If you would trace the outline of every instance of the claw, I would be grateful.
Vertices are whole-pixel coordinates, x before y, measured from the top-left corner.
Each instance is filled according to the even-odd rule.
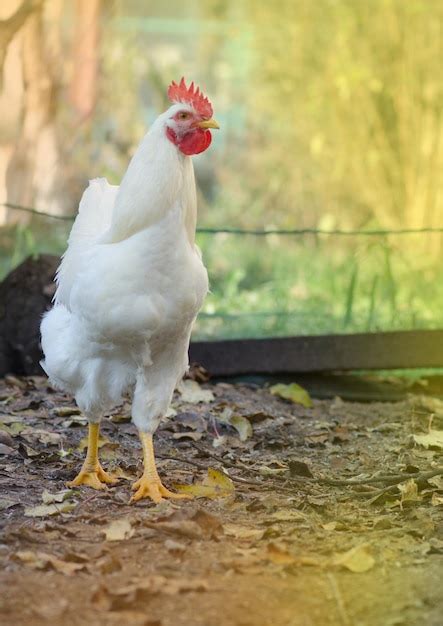
[[[92,471],[83,467],[75,479],[67,483],[67,487],[76,487],[81,485],[85,485],[94,489],[99,490],[106,489],[106,484],[114,484],[118,482],[118,479],[104,471],[100,464]]]
[[[150,498],[156,504],[162,501],[163,498],[180,499],[188,499],[192,497],[188,494],[178,494],[170,491],[161,483],[160,478],[152,478],[142,475],[142,477],[133,484],[132,488],[136,493],[130,498],[130,503],[136,502],[144,498]]]

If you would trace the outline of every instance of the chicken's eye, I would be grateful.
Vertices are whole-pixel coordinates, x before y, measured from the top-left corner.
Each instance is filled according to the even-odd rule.
[[[180,112],[178,115],[178,119],[183,120],[188,119],[190,116],[190,114],[186,112]]]

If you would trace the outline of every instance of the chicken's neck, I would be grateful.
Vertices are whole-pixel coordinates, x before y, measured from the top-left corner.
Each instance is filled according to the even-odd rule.
[[[105,237],[107,242],[121,241],[147,228],[160,221],[172,210],[178,210],[179,219],[191,243],[195,241],[196,215],[196,198],[194,172],[191,158],[182,154],[166,137],[164,126],[161,116],[154,124],[139,146],[131,161],[120,186],[113,211],[111,226]]]

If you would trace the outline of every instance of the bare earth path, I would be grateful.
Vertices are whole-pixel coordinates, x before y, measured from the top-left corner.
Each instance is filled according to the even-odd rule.
[[[163,423],[156,439],[160,473],[168,486],[194,483],[194,494],[212,496],[179,503],[128,505],[131,484],[141,469],[139,444],[126,404],[103,422],[101,456],[104,467],[120,475],[119,485],[106,491],[76,490],[66,492],[65,482],[74,476],[83,458],[84,421],[69,398],[49,388],[44,378],[9,379],[0,382],[0,623],[6,626],[52,625],[239,626],[441,626],[443,611],[443,475],[437,473],[443,462],[443,412],[441,402],[412,396],[407,402],[363,404],[316,400],[310,409],[271,395],[268,390],[242,385],[187,383],[173,403],[177,416]],[[329,479],[348,480],[358,476],[362,485],[328,484]],[[385,475],[397,477],[393,486]]]

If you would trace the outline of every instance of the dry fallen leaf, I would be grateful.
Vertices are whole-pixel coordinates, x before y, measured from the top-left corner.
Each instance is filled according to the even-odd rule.
[[[202,439],[203,433],[199,432],[188,431],[186,432],[178,432],[173,434],[173,439],[178,440],[186,439],[190,439],[194,441],[199,441]]]
[[[418,492],[418,486],[414,479],[411,478],[403,483],[398,484],[397,487],[400,492],[401,496],[401,504],[408,501],[419,501],[422,499]]]
[[[190,520],[181,520],[179,521],[169,521],[147,522],[144,524],[150,528],[151,528],[165,532],[169,534],[173,534],[192,539],[201,539],[203,535],[202,529],[197,522]]]
[[[10,456],[14,456],[18,454],[17,450],[13,448],[2,443],[0,443],[0,455]]]
[[[81,410],[76,406],[62,406],[58,407],[54,407],[54,414],[60,417],[67,417],[77,415],[81,415]]]
[[[231,536],[237,539],[244,540],[258,540],[262,539],[265,531],[262,529],[253,528],[231,523],[227,523],[223,525],[224,531],[227,536]]]
[[[116,478],[120,478],[125,480],[134,481],[135,479],[135,474],[131,474],[129,473],[123,468],[119,466],[117,466],[112,469],[112,475],[116,477]]]
[[[55,493],[51,493],[45,489],[42,493],[42,500],[44,504],[60,503],[64,501],[72,495],[73,495],[74,491],[69,489],[63,490],[59,492]]]
[[[98,570],[102,574],[111,574],[116,572],[122,570],[122,566],[121,562],[114,554],[110,553],[111,554],[106,554],[94,562],[94,570]]]
[[[410,400],[414,407],[426,409],[429,413],[433,414],[438,417],[443,417],[443,401],[437,398],[432,397],[428,396],[412,396]]]
[[[62,513],[68,513],[74,509],[76,505],[74,502],[65,501],[64,502],[48,504],[38,505],[34,507],[29,507],[25,508],[24,515],[28,517],[43,517],[55,515]]]
[[[34,446],[37,441],[45,445],[59,445],[62,440],[62,436],[59,434],[54,432],[48,431],[42,429],[30,428],[27,427],[20,432],[21,437],[22,437]]]
[[[164,546],[173,556],[178,556],[182,555],[185,551],[187,546],[183,544],[176,541],[172,539],[166,539]]]
[[[438,494],[434,492],[432,495],[431,501],[431,505],[434,506],[442,506],[443,504],[443,496]]]
[[[69,603],[67,599],[58,597],[59,598],[55,598],[51,597],[49,601],[45,602],[44,603],[40,601],[38,605],[34,604],[32,609],[39,617],[43,618],[46,622],[56,624],[55,620],[61,617],[69,607]]]
[[[4,378],[5,383],[10,386],[16,387],[20,389],[25,390],[27,385],[26,386],[26,381],[21,379],[17,377],[12,374],[6,374]]]
[[[289,552],[285,546],[281,545],[272,542],[268,544],[266,554],[267,559],[273,563],[279,565],[288,565],[296,563],[296,558],[292,555]]]
[[[197,509],[192,515],[190,519],[198,524],[206,536],[213,538],[217,537],[223,534],[223,526],[220,520],[217,516],[213,515],[202,509]]]
[[[208,403],[214,401],[214,396],[212,391],[206,389],[202,389],[199,384],[195,381],[187,379],[180,382],[177,388],[181,396],[182,401],[194,404],[201,403]]]
[[[83,416],[79,415],[77,415],[64,420],[61,424],[61,425],[64,429],[74,427],[83,427],[87,425],[87,418]]]
[[[104,530],[105,536],[107,541],[121,541],[129,538],[133,536],[134,530],[129,519],[127,518],[121,518],[111,522]]]
[[[370,547],[366,544],[362,544],[355,547],[342,554],[337,554],[333,560],[333,564],[336,565],[342,566],[351,571],[357,573],[365,572],[371,569],[375,564],[375,560],[371,553]]]
[[[443,475],[439,475],[431,477],[426,481],[438,489],[443,491]]]
[[[208,473],[202,483],[189,485],[174,485],[178,492],[190,494],[196,497],[205,497],[213,499],[226,497],[233,494],[235,489],[233,482],[227,475],[220,471],[213,468],[208,468]]]
[[[306,521],[306,515],[298,511],[294,510],[278,510],[271,515],[270,518],[275,521],[287,522],[296,521]]]
[[[282,467],[272,468],[270,467],[265,465],[261,465],[258,469],[258,473],[263,476],[272,476],[277,475],[275,476],[281,475],[287,473],[288,469],[287,467]]]
[[[12,507],[17,505],[21,503],[17,500],[13,500],[9,498],[5,498],[1,497],[0,500],[0,511],[5,510]]]
[[[179,593],[208,591],[208,582],[201,579],[171,579],[158,575],[152,575],[135,582],[121,587],[115,587],[109,588],[103,585],[97,588],[92,597],[92,603],[95,607],[103,610],[112,611],[130,608],[137,602],[145,602],[154,596],[161,594],[170,595],[175,595]]]
[[[2,444],[12,449],[14,445],[14,441],[11,435],[5,430],[1,429],[1,426],[0,429],[0,444]]]
[[[4,431],[13,437],[17,436],[19,434],[26,429],[26,425],[21,422],[16,421],[8,422],[7,424],[5,420],[0,422],[0,428]]]
[[[282,398],[290,401],[296,404],[300,404],[305,407],[308,408],[312,407],[313,405],[312,401],[308,392],[296,383],[292,383],[287,385],[279,383],[270,387],[271,394]]]
[[[226,407],[220,415],[217,415],[217,421],[221,422],[221,423],[230,425],[236,429],[239,435],[240,441],[245,441],[253,435],[253,431],[252,426],[249,420],[242,416],[234,413],[232,409]]]
[[[19,561],[34,569],[46,569],[51,568],[66,575],[71,575],[80,570],[85,569],[86,565],[83,563],[68,562],[46,553],[29,551],[18,551],[13,557],[14,559]]]
[[[443,449],[443,431],[430,429],[428,433],[420,435],[414,434],[413,437],[414,441],[419,445],[427,449],[430,448],[434,448]]]

